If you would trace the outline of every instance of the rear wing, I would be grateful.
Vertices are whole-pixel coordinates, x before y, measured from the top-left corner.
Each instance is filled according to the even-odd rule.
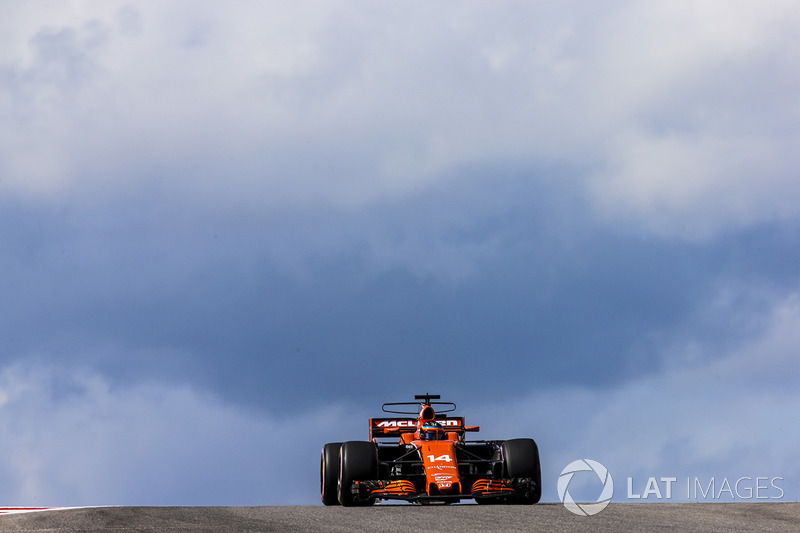
[[[404,433],[414,433],[417,428],[418,418],[370,418],[369,440],[377,438],[386,437],[398,437]],[[463,417],[458,417],[436,416],[436,422],[442,425],[446,432],[455,432],[462,436],[465,431],[478,431],[480,427],[474,426],[465,426]]]

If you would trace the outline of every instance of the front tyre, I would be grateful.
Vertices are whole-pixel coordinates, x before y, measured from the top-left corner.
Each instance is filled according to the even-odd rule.
[[[541,471],[538,447],[533,439],[525,438],[507,440],[502,444],[501,449],[505,473],[510,478],[530,478],[532,482],[530,492],[519,497],[516,502],[524,504],[533,504],[539,502],[541,495]]]
[[[342,444],[340,451],[340,460],[338,490],[338,501],[342,506],[370,505],[374,504],[375,498],[364,500],[357,500],[351,489],[354,481],[374,480],[378,478],[378,471],[377,448],[374,443],[363,441],[349,441]]]
[[[339,457],[341,443],[328,443],[323,446],[321,458],[320,481],[321,498],[324,505],[338,505],[338,491],[339,469],[340,458]]]

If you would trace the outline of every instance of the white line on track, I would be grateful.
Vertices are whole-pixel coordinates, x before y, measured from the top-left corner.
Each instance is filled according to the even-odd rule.
[[[36,512],[49,511],[84,508],[82,507],[0,507],[0,515],[9,514],[16,514]]]

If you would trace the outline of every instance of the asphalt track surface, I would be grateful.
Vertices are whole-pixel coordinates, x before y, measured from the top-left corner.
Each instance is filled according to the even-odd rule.
[[[0,532],[131,532],[166,533],[198,531],[231,532],[261,532],[282,531],[320,532],[369,531],[400,532],[426,531],[433,532],[558,531],[562,532],[679,531],[710,532],[800,532],[800,503],[787,503],[613,503],[597,515],[586,517],[574,516],[560,504],[542,504],[531,506],[488,506],[466,505],[434,506],[402,505],[380,505],[369,508],[352,508],[311,506],[222,507],[106,507],[57,510],[0,516]]]

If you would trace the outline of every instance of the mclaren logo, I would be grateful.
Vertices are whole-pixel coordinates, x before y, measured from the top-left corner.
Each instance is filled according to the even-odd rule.
[[[382,428],[393,428],[412,427],[416,427],[416,420],[410,419],[405,419],[401,420],[384,420],[377,423],[375,427]],[[437,420],[437,422],[446,428],[453,427],[460,427],[460,421],[455,419],[445,419],[441,420]]]

